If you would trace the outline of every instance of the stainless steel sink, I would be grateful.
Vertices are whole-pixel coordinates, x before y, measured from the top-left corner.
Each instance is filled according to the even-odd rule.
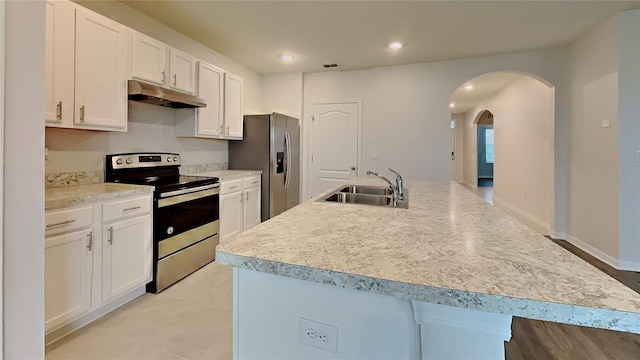
[[[343,203],[353,203],[358,204],[377,205],[388,206],[391,202],[391,196],[376,195],[353,193],[338,192],[331,195],[324,200],[329,201]]]
[[[392,195],[392,190],[388,187],[367,186],[357,185],[348,185],[340,190],[340,192],[345,193],[363,194],[382,195]]]
[[[394,207],[392,200],[392,195],[393,191],[387,187],[355,185],[345,185],[331,192],[328,196],[322,197],[315,201],[325,202],[326,201],[339,203],[358,204],[380,206]],[[408,208],[408,193],[405,188],[404,200],[397,200],[397,207],[402,208]]]

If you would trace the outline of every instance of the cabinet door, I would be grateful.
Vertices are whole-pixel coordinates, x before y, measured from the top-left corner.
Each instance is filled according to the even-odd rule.
[[[46,4],[46,96],[46,126],[69,126],[73,125],[74,93],[74,40],[75,8],[70,1],[48,0]]]
[[[154,39],[137,32],[133,34],[132,59],[132,77],[138,79],[160,85],[164,85],[165,79],[166,45]]]
[[[238,139],[242,139],[243,133],[243,117],[242,113],[243,97],[243,79],[240,77],[229,73],[225,73],[225,80],[224,85],[225,87],[224,116],[226,128],[226,134],[228,138]]]
[[[88,312],[91,307],[91,283],[93,260],[92,232],[87,230],[45,237],[45,332],[49,332],[71,321]]]
[[[124,26],[100,15],[78,7],[76,20],[75,117],[75,126],[81,128],[126,131],[127,111],[127,84],[126,59],[128,38],[129,34]]]
[[[197,135],[206,136],[218,136],[222,134],[223,126],[223,114],[224,70],[223,70],[212,65],[200,62],[198,66],[198,97],[206,101],[207,107],[196,109],[197,115]]]
[[[255,187],[244,190],[244,231],[255,225],[260,223],[261,217],[261,204],[260,187]]]
[[[174,89],[195,95],[196,85],[196,62],[195,57],[176,49],[170,48],[170,68],[171,76],[169,80],[169,86]]]
[[[243,209],[243,194],[241,191],[228,194],[221,195],[219,199],[220,215],[220,241],[223,242],[228,240],[240,233],[243,229],[244,212]]]
[[[106,302],[126,292],[151,281],[152,256],[151,223],[150,215],[143,216],[118,222],[103,228],[103,286],[102,301]]]

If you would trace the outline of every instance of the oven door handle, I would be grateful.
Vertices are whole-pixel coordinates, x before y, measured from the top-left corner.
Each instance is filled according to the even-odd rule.
[[[160,208],[173,205],[206,197],[213,196],[219,194],[220,189],[217,185],[216,187],[209,187],[208,189],[196,191],[186,192],[182,192],[181,195],[176,195],[169,197],[163,197],[161,193],[161,197],[158,201],[158,208]],[[171,192],[176,193],[177,192]]]
[[[217,184],[212,184],[195,187],[178,190],[168,192],[160,193],[160,198],[164,198],[169,197],[181,195],[195,192],[200,191],[206,190],[214,188],[219,188],[220,184],[216,183]]]

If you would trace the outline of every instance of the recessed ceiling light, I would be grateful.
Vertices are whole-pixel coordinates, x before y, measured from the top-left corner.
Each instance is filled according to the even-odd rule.
[[[290,62],[293,61],[294,57],[293,55],[288,54],[284,54],[280,56],[281,59],[286,62]]]
[[[397,50],[401,48],[402,46],[403,45],[399,42],[392,42],[389,46],[389,48],[393,50]]]
[[[474,88],[473,85],[467,85],[463,88],[466,90],[472,90]]]
[[[455,103],[451,102],[449,105],[450,108],[454,108],[455,107]]]

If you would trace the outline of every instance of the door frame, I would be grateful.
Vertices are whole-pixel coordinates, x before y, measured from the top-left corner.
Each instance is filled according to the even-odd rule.
[[[362,99],[343,99],[339,100],[323,100],[313,101],[310,110],[309,119],[311,126],[309,126],[308,139],[308,155],[304,157],[308,165],[305,184],[304,199],[308,198],[311,189],[315,189],[312,184],[313,175],[315,168],[315,166],[311,159],[313,155],[314,144],[313,141],[313,124],[315,120],[313,119],[315,108],[318,105],[337,104],[335,105],[351,104],[355,104],[358,106],[357,127],[356,134],[357,136],[356,153],[357,162],[356,177],[360,177],[360,171],[362,164]]]

